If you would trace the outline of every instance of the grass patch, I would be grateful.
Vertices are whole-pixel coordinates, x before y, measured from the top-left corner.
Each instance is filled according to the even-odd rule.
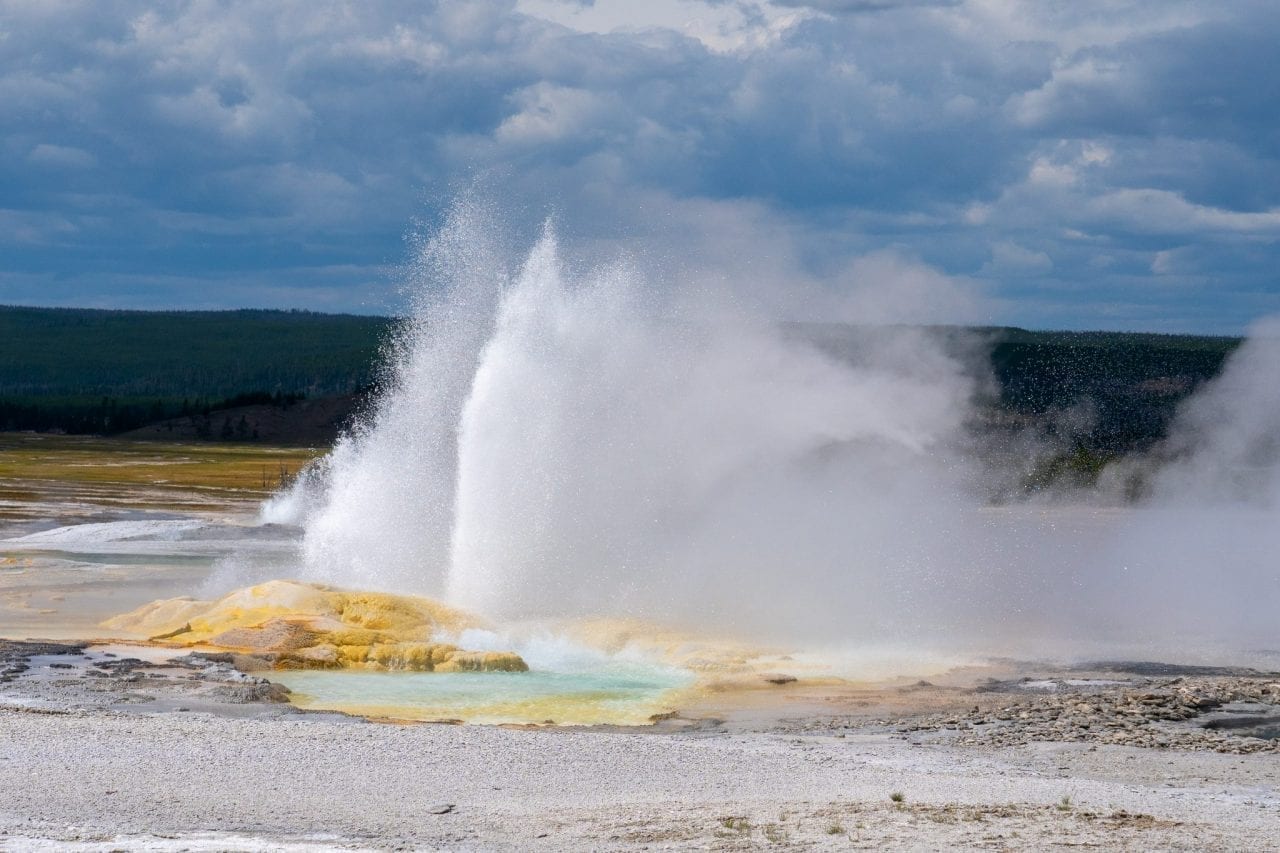
[[[269,493],[323,452],[316,449],[237,444],[168,444],[75,437],[0,433],[0,479],[107,485],[143,485],[180,488],[214,488]]]
[[[775,844],[784,844],[788,839],[785,829],[780,824],[765,824],[762,829],[762,833],[769,842]]]

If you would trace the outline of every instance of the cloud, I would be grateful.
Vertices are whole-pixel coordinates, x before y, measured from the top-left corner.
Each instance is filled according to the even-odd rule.
[[[1132,229],[1154,233],[1201,234],[1208,232],[1229,232],[1280,235],[1280,208],[1256,212],[1235,211],[1190,203],[1179,194],[1164,190],[1148,189],[1120,189],[1096,197],[1092,202],[1092,210],[1101,219],[1112,219]]]
[[[515,93],[512,100],[519,105],[519,111],[505,118],[493,134],[498,142],[517,145],[560,142],[570,139],[581,139],[606,130],[611,110],[610,106],[601,96],[586,90],[543,83],[539,83]]]
[[[952,7],[960,5],[964,0],[779,0],[778,5],[813,9],[830,13],[880,12],[897,9],[907,9],[931,7]]]
[[[684,223],[676,240],[700,270],[715,256],[737,271],[734,254],[711,243],[743,246],[716,217],[773,223],[781,232],[753,231],[752,241],[784,240],[785,248],[749,245],[757,271],[771,254],[791,257],[775,271],[799,270],[836,288],[854,261],[881,250],[958,280],[982,279],[1014,323],[1203,327],[1211,304],[1216,330],[1238,330],[1259,312],[1280,310],[1275,278],[1280,201],[1279,94],[1258,81],[1280,31],[1280,11],[1261,1],[1211,7],[1186,0],[1067,4],[861,0],[594,2],[543,0],[342,2],[103,4],[82,2],[6,5],[0,51],[0,184],[9,221],[9,272],[75,282],[90,300],[110,302],[121,275],[156,275],[219,292],[219,268],[269,278],[273,269],[382,268],[403,256],[402,236],[415,218],[433,219],[455,189],[478,178],[495,183],[533,227],[553,208],[569,241],[649,252],[662,221]],[[1175,250],[1197,259],[1191,278],[1174,276],[1156,253]],[[222,291],[229,305],[254,296],[229,276]],[[162,304],[186,304],[175,290],[139,288]],[[351,275],[352,308],[365,301],[370,281]],[[1160,304],[1158,294],[1176,278],[1179,293]],[[315,292],[341,293],[341,284],[325,278]],[[1208,282],[1209,262],[1222,262],[1222,280]],[[306,306],[305,275],[289,285]]]
[[[990,261],[983,266],[982,271],[985,275],[1003,276],[1008,275],[1034,276],[1044,274],[1053,268],[1052,259],[1046,253],[1028,249],[1012,241],[1001,241],[992,246]]]
[[[48,166],[57,168],[80,169],[90,168],[97,165],[97,159],[92,153],[76,147],[56,145],[47,143],[40,143],[34,147],[27,156],[27,161],[38,166]]]
[[[50,246],[75,233],[77,229],[74,223],[59,215],[44,212],[0,209],[0,244],[37,246],[44,245]]]

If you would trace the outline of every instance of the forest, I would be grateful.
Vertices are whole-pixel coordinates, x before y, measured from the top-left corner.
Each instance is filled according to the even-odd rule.
[[[181,312],[0,307],[0,429],[111,435],[158,421],[257,404],[286,408],[301,399],[359,394],[375,381],[380,347],[394,321],[390,318],[295,311],[246,310]]]
[[[376,385],[382,348],[397,319],[384,317],[261,310],[166,312],[0,307],[0,429],[104,435],[127,433],[157,422],[188,421],[190,437],[211,440],[255,440],[254,420],[266,409],[289,411],[300,401],[337,400],[311,411],[308,440],[315,435],[321,418],[330,436]],[[1093,468],[1118,455],[1150,446],[1161,437],[1179,402],[1204,381],[1216,375],[1239,338],[1141,333],[1032,331],[1008,327],[935,329],[972,360],[975,348],[994,382],[980,409],[989,428],[1035,428],[1063,433],[1063,465]],[[790,333],[842,357],[857,358],[859,348],[874,344],[876,331],[838,324],[792,324]],[[274,419],[276,440],[288,440],[289,418]]]

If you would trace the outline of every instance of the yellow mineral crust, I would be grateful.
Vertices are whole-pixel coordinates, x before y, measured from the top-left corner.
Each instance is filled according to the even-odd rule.
[[[582,645],[614,654],[626,652],[700,674],[750,674],[763,666],[776,667],[781,652],[730,639],[699,635],[637,619],[598,618],[578,620],[564,627],[565,634]]]
[[[448,672],[467,671],[527,671],[527,665],[515,652],[471,652],[433,639],[442,634],[455,635],[466,629],[488,627],[480,617],[424,597],[341,590],[323,585],[280,580],[237,590],[213,602],[184,598],[156,601],[104,622],[102,627],[183,645],[206,645],[259,656],[282,668],[357,668]]]

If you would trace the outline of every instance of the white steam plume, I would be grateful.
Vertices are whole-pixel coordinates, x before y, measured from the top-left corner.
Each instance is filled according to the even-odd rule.
[[[1148,457],[1119,464],[1104,475],[1102,488],[1115,492],[1119,483],[1145,480],[1140,506],[1120,529],[1105,557],[1117,567],[1116,582],[1103,592],[1128,605],[1127,614],[1113,607],[1115,619],[1137,623],[1147,638],[1168,643],[1173,636],[1221,644],[1226,637],[1238,647],[1280,650],[1280,459],[1280,318],[1269,318],[1254,324],[1245,342],[1228,359],[1220,373],[1183,404],[1170,428],[1167,440]]]
[[[456,477],[457,424],[503,287],[505,262],[495,235],[499,233],[482,206],[460,202],[438,234],[415,247],[414,262],[405,270],[413,301],[411,317],[390,344],[390,369],[372,415],[352,433],[343,437],[317,468],[306,471],[297,486],[264,508],[265,520],[304,522],[303,559],[306,575],[353,587],[439,591],[444,585],[453,515],[452,483]]]
[[[632,264],[578,265],[565,261],[550,230],[517,266],[482,207],[462,203],[439,235],[421,246],[414,274],[416,313],[392,350],[394,372],[367,424],[340,442],[327,461],[268,509],[278,519],[304,521],[302,574],[339,585],[433,594],[499,617],[628,614],[735,630],[748,636],[847,642],[880,641],[1029,655],[1097,649],[1211,651],[1277,644],[1274,614],[1279,606],[1276,437],[1280,422],[1276,325],[1263,326],[1177,419],[1146,504],[1106,507],[1099,492],[1075,505],[988,505],[990,437],[972,430],[976,394],[987,387],[986,367],[953,338],[908,326],[845,327],[836,342],[778,322],[783,296],[752,300],[733,288],[664,286]],[[899,321],[945,279],[917,274],[896,300],[893,279],[906,268],[895,256],[865,262],[850,305],[881,324]],[[815,305],[810,282],[796,317]]]

